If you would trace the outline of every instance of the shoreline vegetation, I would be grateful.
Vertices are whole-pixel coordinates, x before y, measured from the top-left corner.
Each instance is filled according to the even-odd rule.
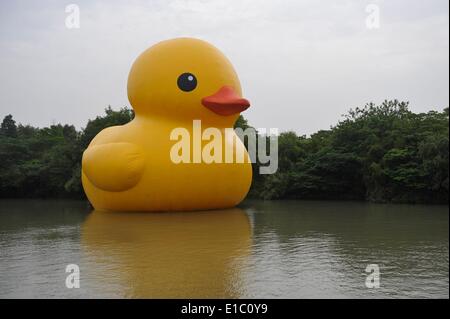
[[[363,107],[351,110],[334,126],[327,130],[321,130],[309,136],[299,136],[294,132],[284,132],[279,135],[279,169],[274,175],[259,175],[259,163],[253,164],[254,177],[248,198],[273,200],[281,199],[336,200],[362,200],[374,202],[448,204],[449,184],[449,109],[424,113],[414,113],[409,110],[408,103],[394,100],[377,105],[370,103]],[[62,198],[85,199],[80,176],[82,154],[94,136],[106,127],[126,124],[134,118],[133,110],[125,107],[117,111],[107,107],[104,115],[89,121],[84,129],[76,130],[74,126],[59,124],[41,128],[16,123],[11,115],[5,116],[0,126],[0,198]],[[245,129],[251,126],[241,115],[235,126]]]

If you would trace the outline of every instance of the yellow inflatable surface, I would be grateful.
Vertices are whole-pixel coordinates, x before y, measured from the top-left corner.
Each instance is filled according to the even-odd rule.
[[[239,80],[230,62],[219,50],[204,41],[188,38],[179,38],[161,42],[144,51],[133,64],[128,79],[128,97],[136,116],[129,124],[106,128],[94,138],[84,153],[82,161],[82,180],[85,193],[94,207],[99,210],[128,211],[177,211],[219,209],[233,207],[243,200],[249,189],[252,177],[251,162],[243,144],[231,129],[241,112],[251,105],[242,96]],[[226,150],[231,150],[234,155],[230,163]],[[237,154],[243,154],[244,160],[239,162]],[[184,147],[177,147],[181,142]],[[211,143],[218,147],[211,147]]]

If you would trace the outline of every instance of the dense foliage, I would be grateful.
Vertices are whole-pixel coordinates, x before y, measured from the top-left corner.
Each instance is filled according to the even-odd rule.
[[[448,167],[449,163],[449,111],[447,107],[442,113],[432,111],[428,113],[416,114],[408,110],[408,103],[395,101],[386,101],[378,107],[372,104],[350,111],[340,123],[329,130],[317,132],[310,137],[298,136],[293,132],[282,133],[279,137],[279,168],[277,173],[272,175],[256,176],[251,195],[268,199],[294,198],[315,199],[352,199],[376,201],[423,203],[448,203],[449,185]]]
[[[0,129],[0,197],[70,197],[79,198],[84,196],[81,184],[81,161],[82,153],[89,143],[103,128],[114,125],[121,125],[130,121],[134,116],[133,112],[125,107],[115,112],[109,107],[105,110],[106,115],[89,121],[85,129],[80,132],[71,125],[53,125],[41,129],[30,126],[16,125],[11,115],[5,116]]]
[[[352,199],[378,201],[440,203],[448,203],[449,183],[448,171],[449,153],[449,110],[417,114],[410,111],[406,102],[387,101],[380,105],[368,104],[364,108],[352,110],[335,127],[315,133],[309,137],[297,135],[293,132],[281,133],[279,137],[279,167],[277,173],[272,175],[258,175],[259,162],[254,165],[254,177],[250,196],[268,199],[296,198],[301,199]],[[125,107],[117,112],[107,107],[105,115],[89,121],[85,129],[78,131],[71,125],[54,125],[41,129],[29,126],[17,125],[11,115],[5,116],[0,129],[0,197],[84,197],[80,180],[80,164],[82,153],[94,136],[105,127],[128,123],[134,116],[133,112]],[[250,125],[241,116],[235,126],[245,128]]]

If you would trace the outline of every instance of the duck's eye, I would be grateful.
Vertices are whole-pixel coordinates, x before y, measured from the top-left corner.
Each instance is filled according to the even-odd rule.
[[[191,91],[195,89],[197,85],[197,80],[195,76],[193,74],[189,73],[183,73],[178,77],[177,84],[179,88],[183,91],[187,92]]]

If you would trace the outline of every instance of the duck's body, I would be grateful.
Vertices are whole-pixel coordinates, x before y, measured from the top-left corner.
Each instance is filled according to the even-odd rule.
[[[203,41],[185,38],[162,42],[145,51],[135,62],[130,73],[128,83],[128,96],[136,115],[130,123],[105,129],[95,137],[83,155],[82,170],[82,181],[87,197],[96,209],[119,211],[174,211],[219,209],[233,207],[243,200],[250,187],[252,175],[251,163],[244,146],[235,133],[225,135],[225,130],[232,128],[240,112],[249,106],[248,101],[240,97],[241,91],[239,81],[230,63],[217,49]],[[196,149],[192,149],[194,135],[193,121],[200,121],[203,129],[213,128],[221,132],[220,142],[222,146],[231,145],[234,154],[244,152],[245,162],[226,162],[224,153],[221,160],[210,163],[177,163],[171,153],[176,142],[171,137],[174,130],[181,129],[190,134],[191,158]],[[210,141],[201,141],[202,147]]]
[[[230,164],[226,163],[192,163],[188,164],[182,163],[177,164],[173,163],[170,157],[170,152],[175,142],[169,139],[173,127],[150,120],[135,119],[127,125],[111,127],[98,135],[92,142],[84,156],[82,177],[84,188],[89,200],[95,208],[102,210],[123,211],[182,211],[216,209],[233,207],[243,200],[248,191],[252,177],[251,163]],[[234,152],[244,152],[248,156],[241,141],[235,136]],[[223,134],[224,141],[229,144],[233,141]],[[142,134],[143,131],[152,132],[151,137]],[[192,128],[186,127],[193,137]],[[87,178],[86,171],[90,171],[90,178]]]

